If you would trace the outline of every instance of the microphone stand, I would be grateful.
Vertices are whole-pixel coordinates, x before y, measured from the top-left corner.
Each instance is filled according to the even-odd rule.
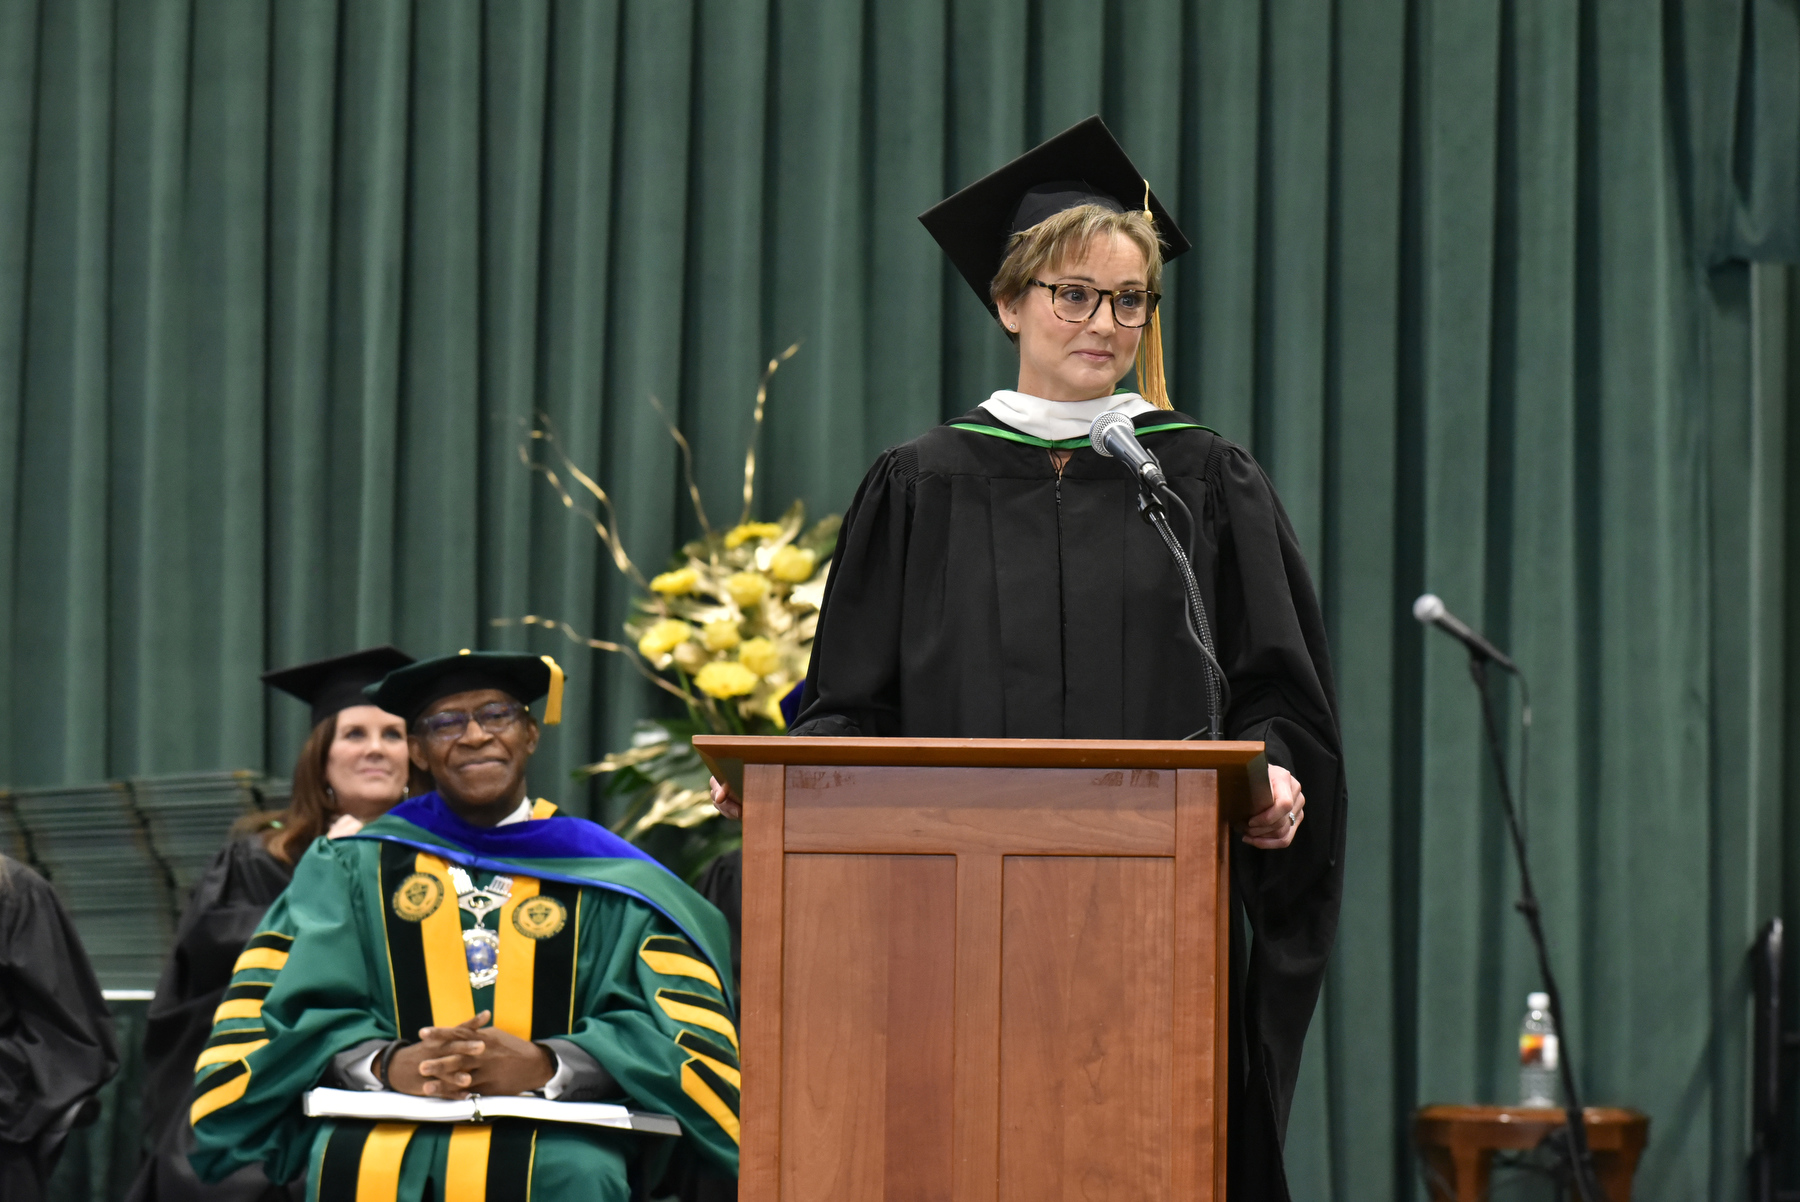
[[[1138,510],[1144,520],[1155,528],[1163,540],[1180,573],[1187,601],[1187,619],[1190,630],[1195,636],[1205,657],[1204,670],[1208,720],[1208,738],[1215,741],[1222,739],[1222,691],[1223,673],[1216,654],[1203,598],[1193,573],[1190,558],[1171,530],[1163,503],[1149,483],[1138,477]],[[1180,499],[1171,492],[1170,496],[1180,505]]]
[[[1530,873],[1526,846],[1512,796],[1494,708],[1488,687],[1486,655],[1469,647],[1469,669],[1480,698],[1487,741],[1498,777],[1500,796],[1520,875],[1520,895],[1514,906],[1524,917],[1530,932],[1558,1038],[1559,1071],[1567,1102],[1568,1153],[1576,1192],[1583,1202],[1604,1202],[1595,1177],[1586,1124],[1564,1022],[1558,986],[1551,967],[1541,920],[1541,913]]]

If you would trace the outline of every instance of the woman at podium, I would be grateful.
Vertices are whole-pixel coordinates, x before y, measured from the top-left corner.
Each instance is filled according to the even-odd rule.
[[[1341,891],[1345,793],[1333,684],[1321,611],[1294,533],[1268,477],[1248,452],[1173,408],[1163,386],[1158,308],[1162,267],[1189,244],[1097,116],[1066,131],[936,206],[921,218],[1019,352],[1018,385],[877,458],[846,512],[794,735],[1174,740],[1203,735],[1209,720],[1202,648],[1187,631],[1183,583],[1162,539],[1137,513],[1137,483],[1124,466],[1089,447],[1090,426],[1104,413],[1124,415],[1192,516],[1188,546],[1224,674],[1223,737],[1266,743],[1273,804],[1249,820],[1233,860],[1233,881],[1254,935],[1252,949],[1236,949],[1229,1173],[1232,1198],[1287,1198],[1280,1151],[1305,1037],[1333,941]],[[735,800],[715,783],[721,810],[736,812]],[[1117,388],[1136,363],[1136,392]]]

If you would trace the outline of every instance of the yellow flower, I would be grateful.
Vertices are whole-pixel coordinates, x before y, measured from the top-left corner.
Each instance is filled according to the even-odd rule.
[[[731,661],[717,661],[703,666],[694,678],[695,686],[711,697],[721,699],[748,694],[756,688],[757,676],[742,665]]]
[[[725,587],[732,600],[741,609],[746,609],[760,602],[770,591],[770,583],[767,577],[757,572],[738,572],[727,578],[725,582]]]
[[[739,646],[741,639],[737,621],[730,619],[720,619],[705,623],[702,632],[702,642],[708,651],[728,651]]]
[[[677,596],[692,593],[699,580],[699,573],[691,566],[657,575],[650,583],[650,589],[666,596]]]
[[[739,663],[759,677],[767,676],[776,671],[780,665],[779,654],[774,644],[768,639],[758,637],[744,642],[739,649]]]
[[[776,691],[769,696],[763,708],[763,715],[773,723],[778,731],[786,732],[787,727],[786,720],[781,708],[783,697],[782,691]]]
[[[725,548],[734,549],[749,541],[776,537],[780,535],[782,528],[779,524],[763,522],[742,524],[729,531],[725,537]]]
[[[708,654],[697,642],[689,640],[677,645],[672,654],[672,659],[677,666],[691,675],[710,660]]]
[[[779,580],[797,583],[809,580],[815,570],[816,558],[814,552],[790,545],[778,549],[770,559],[769,572]]]
[[[648,659],[655,660],[668,653],[687,640],[692,633],[692,628],[687,622],[671,619],[665,619],[655,623],[639,638],[638,651]]]

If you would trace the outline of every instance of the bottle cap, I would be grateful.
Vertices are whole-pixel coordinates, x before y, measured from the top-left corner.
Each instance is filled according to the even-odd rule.
[[[1534,1010],[1549,1010],[1549,995],[1545,992],[1530,992],[1527,1001],[1528,1008]]]

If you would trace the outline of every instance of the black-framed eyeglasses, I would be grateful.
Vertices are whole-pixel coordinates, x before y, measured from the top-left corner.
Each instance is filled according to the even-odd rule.
[[[1096,314],[1102,301],[1110,297],[1114,321],[1124,328],[1140,328],[1148,322],[1160,298],[1160,293],[1142,289],[1107,290],[1080,283],[1050,284],[1031,278],[1027,283],[1045,288],[1051,293],[1052,311],[1059,319],[1073,323],[1085,323]]]
[[[463,734],[472,719],[490,734],[500,734],[512,729],[526,712],[525,707],[515,701],[485,703],[473,711],[455,710],[442,711],[421,719],[417,724],[420,735],[430,742],[453,742]]]

